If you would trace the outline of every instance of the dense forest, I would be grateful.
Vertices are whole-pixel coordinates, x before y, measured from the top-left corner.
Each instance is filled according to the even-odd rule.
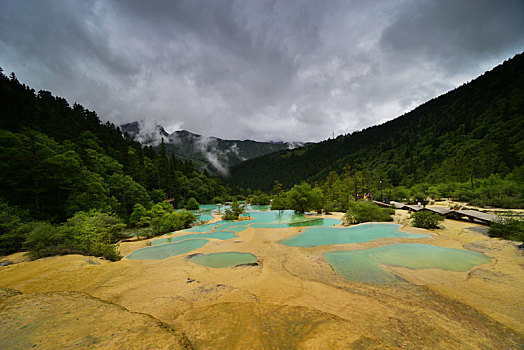
[[[65,99],[53,96],[48,90],[36,92],[18,81],[14,73],[9,77],[2,74],[0,78],[0,163],[0,193],[4,200],[29,211],[34,218],[61,222],[78,211],[95,208],[114,212],[125,218],[133,209],[134,204],[139,203],[149,207],[151,202],[171,197],[178,208],[188,199],[194,197],[201,202],[208,202],[214,197],[225,194],[220,179],[196,171],[192,163],[167,156],[162,144],[158,152],[149,147],[145,147],[123,136],[119,128],[109,123],[102,123],[95,112],[90,111],[78,104],[70,106]]]
[[[0,255],[27,249],[36,257],[58,254],[78,253],[105,257],[113,261],[121,258],[114,245],[123,237],[120,233],[126,227],[150,230],[145,236],[161,234],[190,226],[197,218],[190,212],[176,212],[175,208],[198,209],[198,203],[223,202],[227,200],[245,200],[252,204],[270,204],[274,210],[291,209],[298,211],[353,211],[352,221],[364,212],[366,218],[373,209],[354,202],[360,198],[421,202],[445,197],[469,202],[473,205],[512,208],[524,208],[524,55],[520,54],[473,81],[428,102],[395,120],[357,132],[297,149],[281,151],[246,161],[232,168],[229,182],[236,196],[231,196],[219,177],[196,170],[192,162],[170,155],[164,142],[156,149],[142,145],[111,123],[102,123],[95,112],[44,91],[37,92],[19,81],[13,72],[7,77],[0,68],[0,233]]]
[[[491,199],[490,205],[519,207],[523,205],[522,185],[524,177],[524,54],[519,54],[474,80],[426,103],[398,118],[383,124],[298,149],[282,151],[244,162],[232,168],[228,183],[239,192],[247,194],[255,190],[270,191],[276,179],[286,190],[303,181],[321,186],[329,193],[328,198],[335,199],[334,190],[338,186],[343,197],[366,192],[392,199],[409,198],[413,191],[434,197],[454,195],[462,200]],[[490,193],[486,193],[485,186],[489,187]]]
[[[194,200],[204,203],[225,195],[225,189],[220,178],[196,171],[191,162],[168,156],[163,142],[158,150],[140,145],[111,123],[102,123],[95,112],[90,111],[75,103],[72,107],[64,98],[56,97],[46,90],[37,92],[18,81],[14,72],[7,76],[0,70],[0,198],[0,254],[22,249],[23,245],[38,236],[40,229],[30,228],[20,234],[18,223],[39,221],[48,225],[74,221],[88,227],[90,222],[105,221],[111,228],[120,227],[118,223],[128,223],[130,216],[138,205],[149,210],[156,203],[169,200],[173,207],[179,208]],[[84,251],[78,244],[74,250]],[[109,242],[115,241],[112,233]]]

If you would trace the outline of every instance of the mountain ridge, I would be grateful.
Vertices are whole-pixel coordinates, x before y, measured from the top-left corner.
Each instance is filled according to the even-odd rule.
[[[262,156],[270,153],[303,145],[303,143],[281,142],[265,142],[250,140],[228,140],[212,136],[210,137],[198,134],[185,130],[178,130],[168,134],[163,127],[159,125],[147,125],[142,121],[135,121],[135,122],[119,125],[123,134],[127,133],[130,137],[144,145],[150,145],[158,147],[163,140],[167,154],[179,157],[192,160],[197,166],[211,173],[218,173],[223,176],[227,176],[230,167],[246,160]]]
[[[351,173],[366,170],[372,177],[396,186],[400,185],[411,186],[416,183],[427,182],[436,183],[448,180],[461,181],[477,178],[483,178],[495,173],[505,175],[524,163],[524,91],[524,55],[520,53],[470,82],[428,101],[409,112],[390,121],[333,139],[326,140],[308,147],[282,151],[232,166],[229,184],[238,188],[269,190],[276,179],[287,188],[302,181],[317,183],[324,180],[330,171]]]

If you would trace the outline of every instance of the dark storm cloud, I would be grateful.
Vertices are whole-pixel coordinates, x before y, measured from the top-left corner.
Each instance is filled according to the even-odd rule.
[[[21,80],[38,89],[45,89],[97,111],[101,118],[117,124],[137,120],[164,125],[170,131],[182,127],[194,132],[226,138],[249,138],[263,140],[320,140],[330,136],[332,132],[345,133],[391,119],[442,93],[471,79],[523,49],[524,7],[522,1],[359,1],[120,1],[13,1],[0,1],[0,64],[6,72],[15,71]]]

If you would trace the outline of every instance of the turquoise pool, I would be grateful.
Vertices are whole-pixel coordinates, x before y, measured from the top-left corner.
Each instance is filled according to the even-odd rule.
[[[147,247],[139,249],[133,252],[127,256],[127,259],[148,260],[165,259],[173,256],[180,255],[184,254],[196,249],[203,247],[209,240],[203,239],[188,239],[177,243],[164,244],[156,246]]]
[[[236,237],[235,232],[227,231],[216,231],[218,232],[205,233],[197,234],[199,233],[192,234],[188,234],[180,236],[172,237],[167,237],[153,240],[150,245],[154,246],[169,243],[173,243],[190,239],[202,239],[213,238],[222,240],[226,240],[231,238]]]
[[[189,260],[200,265],[216,268],[223,268],[230,267],[242,264],[255,263],[258,257],[250,253],[232,252],[225,252],[223,253],[201,254],[191,257]]]
[[[490,258],[484,254],[463,249],[455,249],[423,244],[403,243],[367,249],[348,251],[337,251],[324,253],[324,257],[333,268],[337,274],[347,279],[359,282],[373,284],[385,284],[396,283],[400,281],[398,277],[389,271],[385,265],[401,266],[416,269],[425,269],[434,268],[453,271],[466,271],[475,266],[490,262]]]
[[[270,209],[270,205],[248,205],[247,207],[247,211],[268,211]]]
[[[384,238],[392,238],[396,237],[407,238],[426,238],[430,236],[423,234],[416,234],[399,231],[400,225],[388,223],[367,223],[363,224],[344,228],[327,227],[321,226],[306,228],[303,233],[294,236],[281,241],[282,244],[297,247],[312,247],[324,245],[359,243],[371,241]]]
[[[280,211],[254,212],[246,214],[254,218],[250,220],[240,221],[221,221],[214,223],[195,226],[189,229],[181,231],[187,233],[180,236],[173,236],[156,239],[151,242],[151,247],[140,249],[129,255],[128,258],[133,259],[163,259],[170,256],[182,254],[187,251],[178,252],[179,250],[190,249],[186,251],[197,249],[205,244],[198,246],[197,242],[191,243],[184,243],[191,241],[207,242],[207,239],[216,239],[225,240],[237,237],[237,233],[242,231],[250,227],[261,228],[297,227],[304,226],[331,226],[341,224],[340,220],[324,218],[311,218],[296,214],[292,211]],[[196,248],[189,249],[194,243]]]
[[[197,219],[203,222],[205,221],[209,221],[213,219],[213,217],[212,215],[204,214],[196,214]]]
[[[239,232],[249,227],[260,228],[280,228],[293,227],[316,226],[331,226],[338,225],[342,222],[338,219],[324,218],[313,218],[298,214],[291,210],[286,210],[282,211],[251,212],[243,214],[243,216],[253,217],[252,219],[244,221],[219,221],[215,223],[196,226],[186,230],[186,232],[198,232],[202,233],[220,230],[221,231],[230,231]]]

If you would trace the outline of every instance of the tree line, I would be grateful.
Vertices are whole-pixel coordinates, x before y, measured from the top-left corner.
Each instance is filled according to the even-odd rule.
[[[278,180],[284,188],[289,189],[303,180],[313,185],[320,185],[328,178],[330,194],[334,185],[333,171],[350,187],[356,185],[364,192],[383,190],[396,188],[401,191],[418,187],[438,186],[442,195],[455,194],[455,197],[483,202],[487,205],[508,206],[522,205],[521,185],[524,175],[524,59],[524,54],[520,54],[469,83],[427,102],[408,113],[387,123],[294,150],[288,150],[249,160],[233,167],[228,183],[240,193],[258,190],[270,191],[274,181]],[[348,195],[355,191],[348,189],[344,192]]]
[[[127,135],[123,135],[118,127],[110,123],[102,123],[95,112],[88,110],[76,102],[72,107],[64,98],[56,97],[47,91],[35,91],[19,81],[13,72],[7,77],[0,68],[0,191],[0,215],[0,254],[23,248],[23,243],[27,235],[21,231],[15,242],[8,242],[16,232],[12,226],[14,222],[40,221],[58,225],[69,222],[78,213],[96,212],[109,215],[126,224],[137,203],[149,211],[157,203],[168,200],[174,208],[183,208],[191,199],[206,203],[225,197],[226,190],[220,178],[196,170],[191,162],[178,159],[174,156],[168,156],[163,141],[157,149],[142,146]],[[104,241],[113,242],[113,237]]]

